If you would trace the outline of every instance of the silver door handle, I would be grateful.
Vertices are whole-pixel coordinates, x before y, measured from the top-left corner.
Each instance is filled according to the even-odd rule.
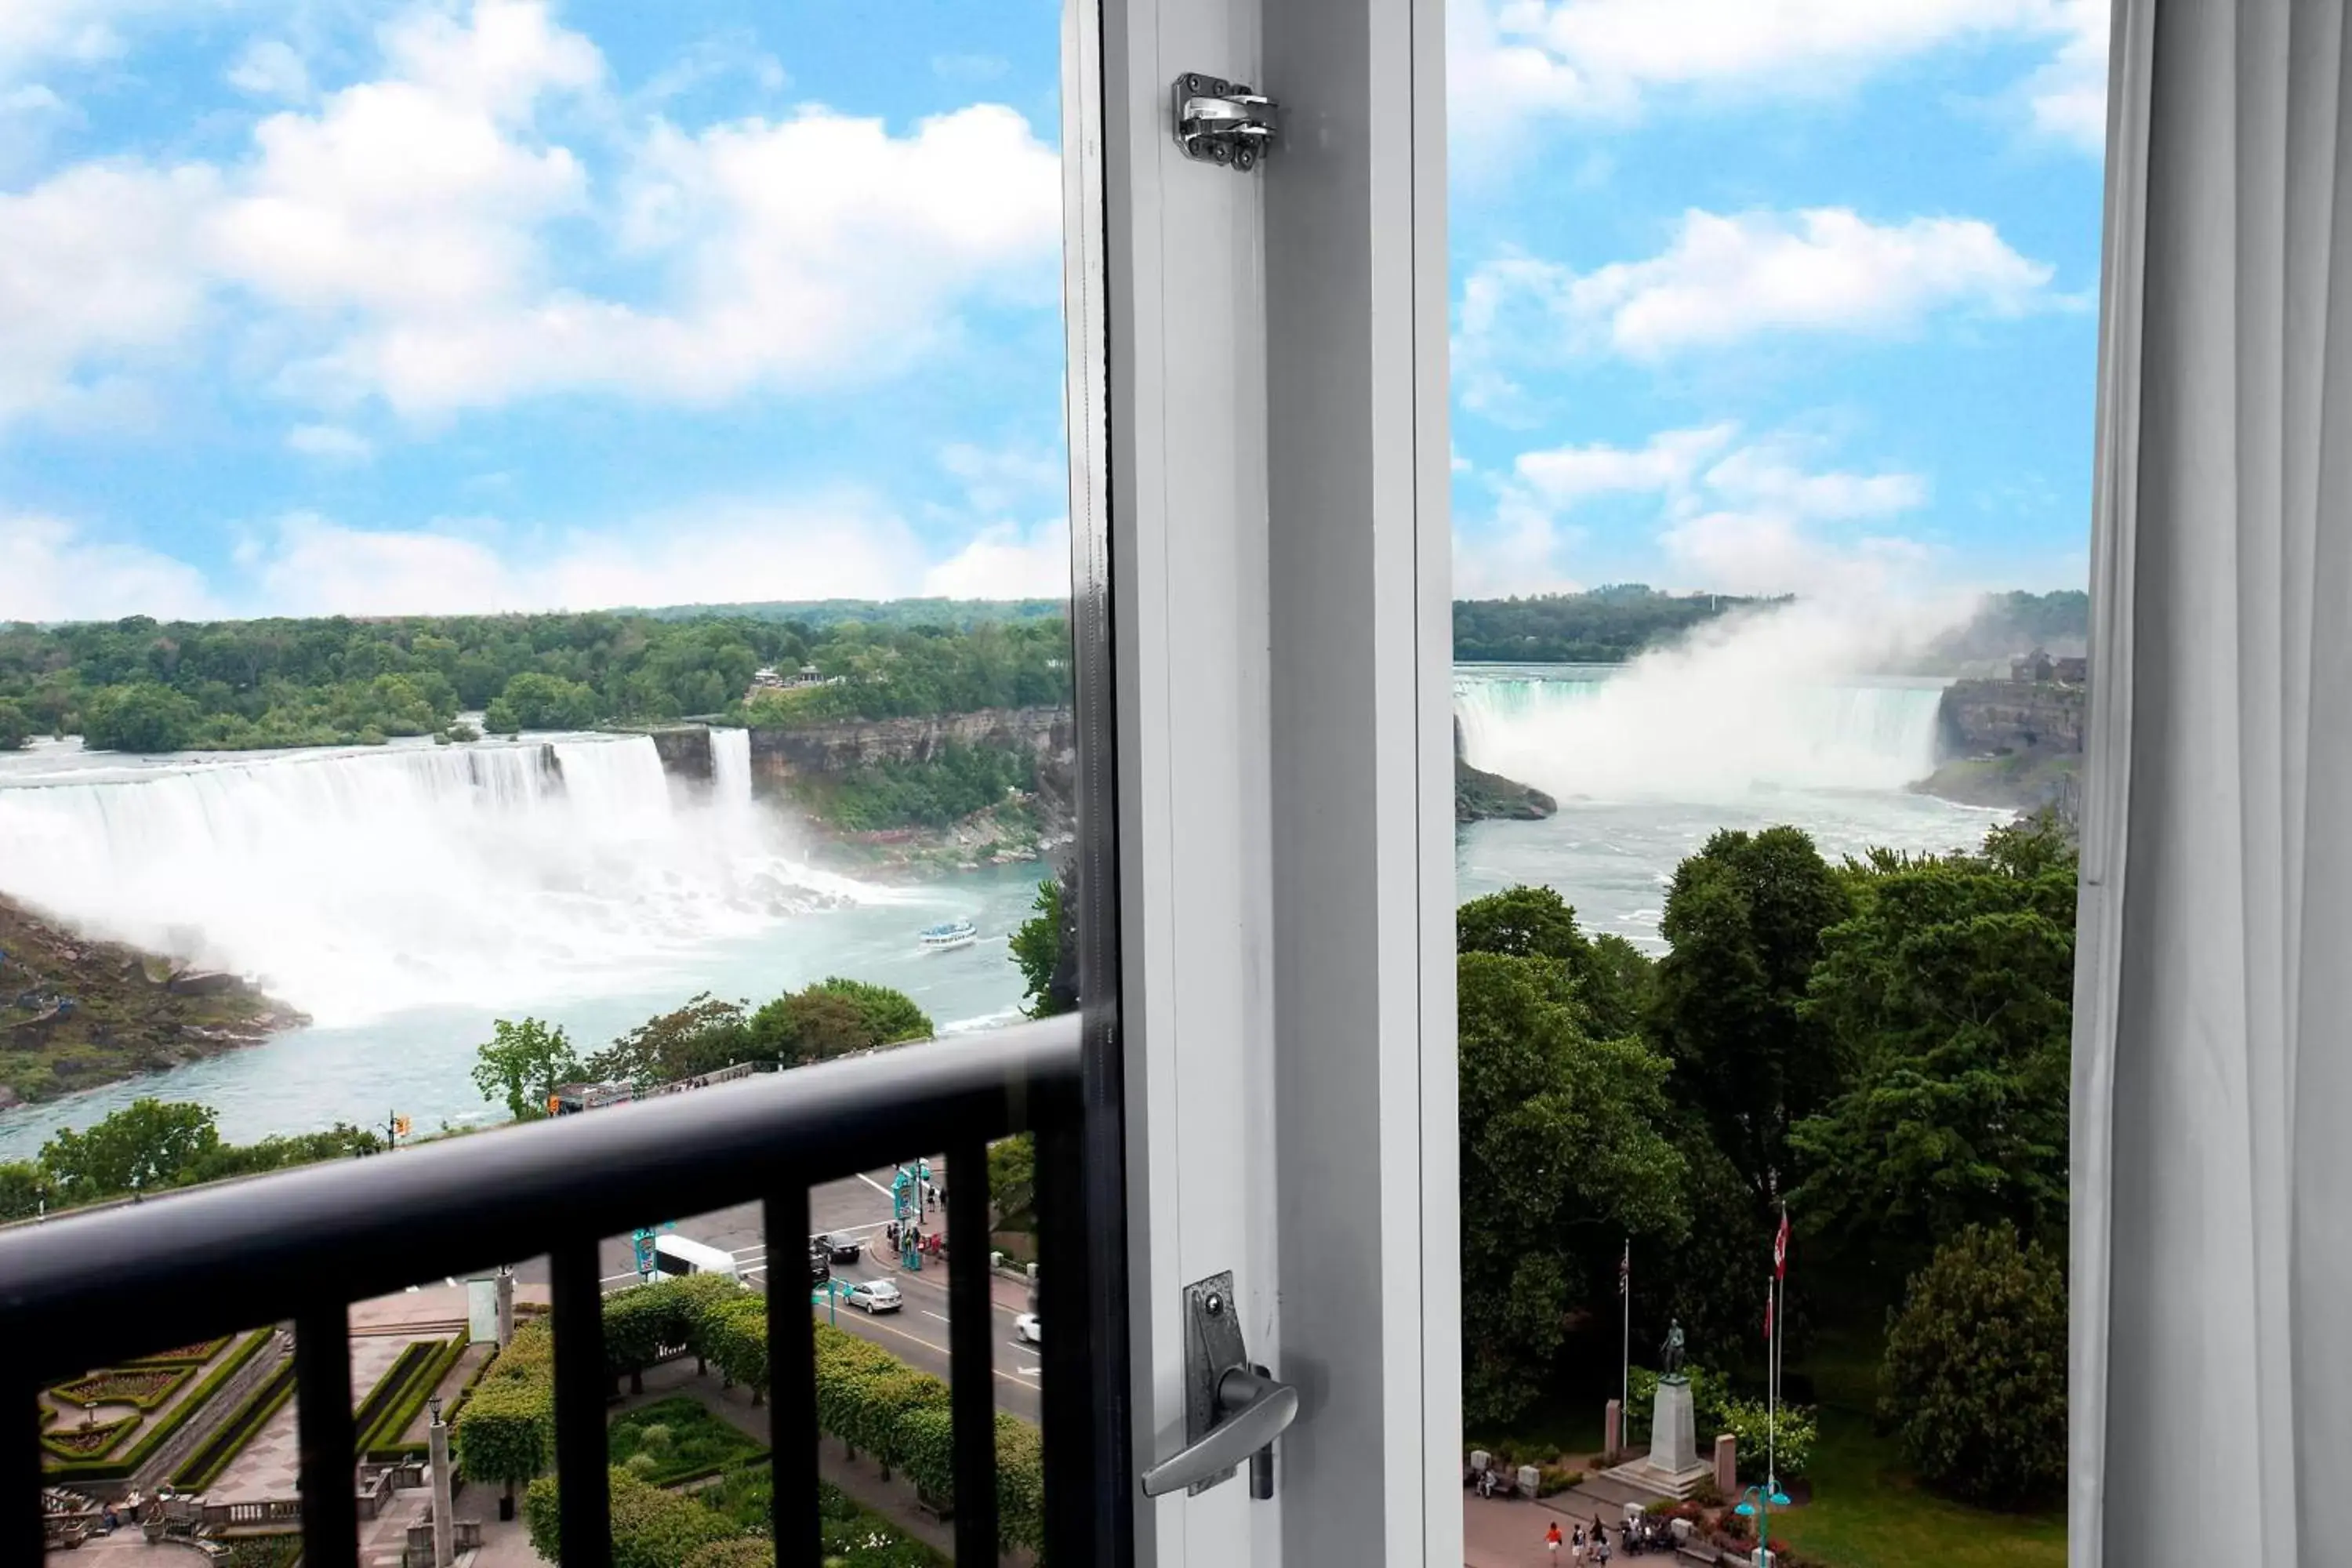
[[[1270,1444],[1295,1421],[1300,1399],[1296,1388],[1244,1365],[1233,1365],[1220,1374],[1215,1392],[1216,1421],[1204,1436],[1144,1473],[1141,1485],[1146,1497],[1159,1497],[1221,1477],[1262,1453],[1270,1458]]]

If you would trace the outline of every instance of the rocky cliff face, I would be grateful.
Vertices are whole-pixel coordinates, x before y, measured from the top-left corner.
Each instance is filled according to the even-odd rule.
[[[1454,741],[1456,819],[1458,823],[1486,819],[1536,820],[1554,816],[1558,805],[1548,794],[1494,773],[1475,768],[1466,762],[1463,732],[1458,717],[1454,723]]]
[[[787,730],[753,729],[749,735],[754,789],[771,789],[853,771],[884,762],[907,763],[930,760],[947,746],[1030,751],[1037,755],[1042,780],[1049,773],[1066,778],[1074,748],[1074,717],[1068,709],[994,710],[919,718],[839,721]]]
[[[0,1106],[44,1099],[209,1057],[264,1039],[273,1032],[309,1022],[299,1012],[273,1000],[236,975],[194,969],[162,955],[86,937],[9,899],[0,898]]]
[[[709,726],[694,724],[656,729],[649,731],[665,773],[670,776],[690,778],[708,784],[714,778]]]
[[[2081,685],[1990,679],[1958,681],[1945,689],[1939,711],[1938,768],[1916,787],[1923,792],[1967,805],[2011,807],[2023,811],[2054,810],[2064,820],[2072,821],[2086,710],[2087,689]]]

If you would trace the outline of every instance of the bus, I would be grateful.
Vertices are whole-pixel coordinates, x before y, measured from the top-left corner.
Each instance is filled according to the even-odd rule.
[[[677,1277],[698,1274],[718,1274],[741,1284],[740,1271],[731,1252],[669,1232],[657,1234],[655,1242],[655,1260],[656,1270],[664,1276]]]

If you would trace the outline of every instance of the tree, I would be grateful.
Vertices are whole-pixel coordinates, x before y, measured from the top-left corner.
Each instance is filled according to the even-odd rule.
[[[601,1081],[627,1081],[640,1089],[680,1080],[719,1069],[752,1057],[751,1030],[741,1003],[719,1001],[704,992],[678,1009],[649,1019],[588,1059],[583,1071]]]
[[[581,730],[594,724],[599,716],[600,700],[593,687],[535,670],[514,675],[508,682],[499,700],[509,723],[502,724],[491,718],[492,729],[510,731],[514,728],[539,730]]]
[[[1458,962],[1460,1173],[1463,1279],[1489,1307],[1465,1317],[1465,1417],[1474,1423],[1505,1423],[1532,1402],[1575,1314],[1595,1306],[1627,1235],[1679,1242],[1691,1223],[1682,1199],[1685,1163],[1657,1129],[1665,1117],[1667,1064],[1634,1039],[1595,1042],[1585,1033],[1563,965],[1551,958],[1470,952]]]
[[[12,700],[0,699],[0,752],[19,749],[35,731],[33,720],[22,704]]]
[[[1065,889],[1074,868],[1066,867],[1058,877],[1040,881],[1032,908],[1035,912],[1015,931],[1008,945],[1013,961],[1024,980],[1024,1013],[1033,1019],[1073,1011],[1077,1004],[1075,963],[1066,962],[1066,951],[1075,957],[1075,901]]]
[[[155,1191],[172,1185],[221,1145],[213,1111],[204,1106],[142,1098],[80,1132],[63,1128],[40,1150],[39,1162],[64,1202],[80,1203],[132,1191]]]
[[[2038,1242],[2021,1246],[2013,1227],[1969,1226],[1937,1251],[1926,1268],[1910,1280],[1905,1304],[1890,1326],[1881,1375],[1883,1419],[1894,1429],[1911,1465],[1927,1484],[1970,1501],[2009,1506],[2045,1500],[2063,1487],[2067,1452],[2067,1293],[2060,1265]]]
[[[496,1020],[493,1041],[479,1046],[472,1077],[485,1100],[503,1100],[517,1121],[529,1120],[547,1114],[546,1104],[558,1086],[578,1080],[584,1070],[562,1029],[528,1016],[520,1022]]]
[[[1573,909],[1549,887],[1520,885],[1464,902],[1456,911],[1457,950],[1548,959],[1561,963],[1572,985],[1589,1033],[1602,1038],[1622,1037],[1638,1032],[1641,1003],[1648,985],[1649,960],[1622,938],[1612,935],[1588,941],[1578,925]]]
[[[1034,1134],[1024,1132],[990,1143],[987,1152],[987,1177],[991,1205],[995,1216],[992,1228],[1005,1230],[1033,1229],[1035,1197],[1035,1152]]]
[[[872,1041],[866,1016],[854,1001],[841,994],[814,989],[790,994],[762,1006],[750,1020],[750,1044],[754,1057],[786,1067],[804,1065],[869,1047]]]
[[[546,1376],[486,1377],[478,1384],[457,1415],[453,1436],[457,1469],[469,1482],[502,1485],[509,1505],[516,1487],[531,1481],[551,1465],[554,1454],[552,1372]]]
[[[737,1535],[737,1528],[722,1515],[688,1496],[651,1485],[625,1468],[614,1467],[608,1471],[612,1550],[610,1568],[678,1568],[702,1549]],[[525,1514],[530,1544],[544,1561],[560,1563],[560,1479],[549,1476],[532,1483],[526,1499]]]
[[[82,710],[81,725],[85,744],[93,749],[141,752],[172,752],[185,749],[194,737],[200,713],[195,703],[178,691],[152,681],[104,689],[90,698]]]
[[[932,1020],[904,993],[884,985],[840,977],[830,977],[808,988],[806,992],[840,996],[856,1005],[865,1024],[870,1047],[929,1038],[936,1033]]]
[[[2063,1247],[2068,1199],[2068,1108],[2075,913],[2075,855],[2047,826],[1996,831],[1980,854],[1910,858],[1883,854],[1848,869],[1855,914],[1827,931],[1803,1012],[1828,1030],[1847,1079],[1843,1092],[1790,1132],[1801,1179],[1791,1204],[1811,1232],[1897,1280],[1918,1268],[1939,1243],[1971,1225],[2011,1224],[2023,1236]]]
[[[1675,1063],[1675,1099],[1704,1121],[1712,1141],[1739,1172],[1757,1215],[1769,1215],[1790,1173],[1788,1128],[1823,1106],[1839,1087],[1837,1065],[1827,1029],[1800,1011],[1825,930],[1848,913],[1847,892],[1803,832],[1785,826],[1753,834],[1722,830],[1676,868],[1660,926],[1672,949],[1654,970],[1644,1032]]]

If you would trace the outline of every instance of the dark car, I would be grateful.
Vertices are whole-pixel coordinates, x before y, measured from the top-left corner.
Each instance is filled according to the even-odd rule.
[[[817,1237],[816,1245],[833,1263],[852,1263],[857,1261],[862,1255],[864,1245],[863,1239],[848,1233]]]
[[[812,1242],[810,1253],[810,1282],[812,1286],[823,1284],[831,1279],[831,1268],[826,1249],[821,1238]]]

